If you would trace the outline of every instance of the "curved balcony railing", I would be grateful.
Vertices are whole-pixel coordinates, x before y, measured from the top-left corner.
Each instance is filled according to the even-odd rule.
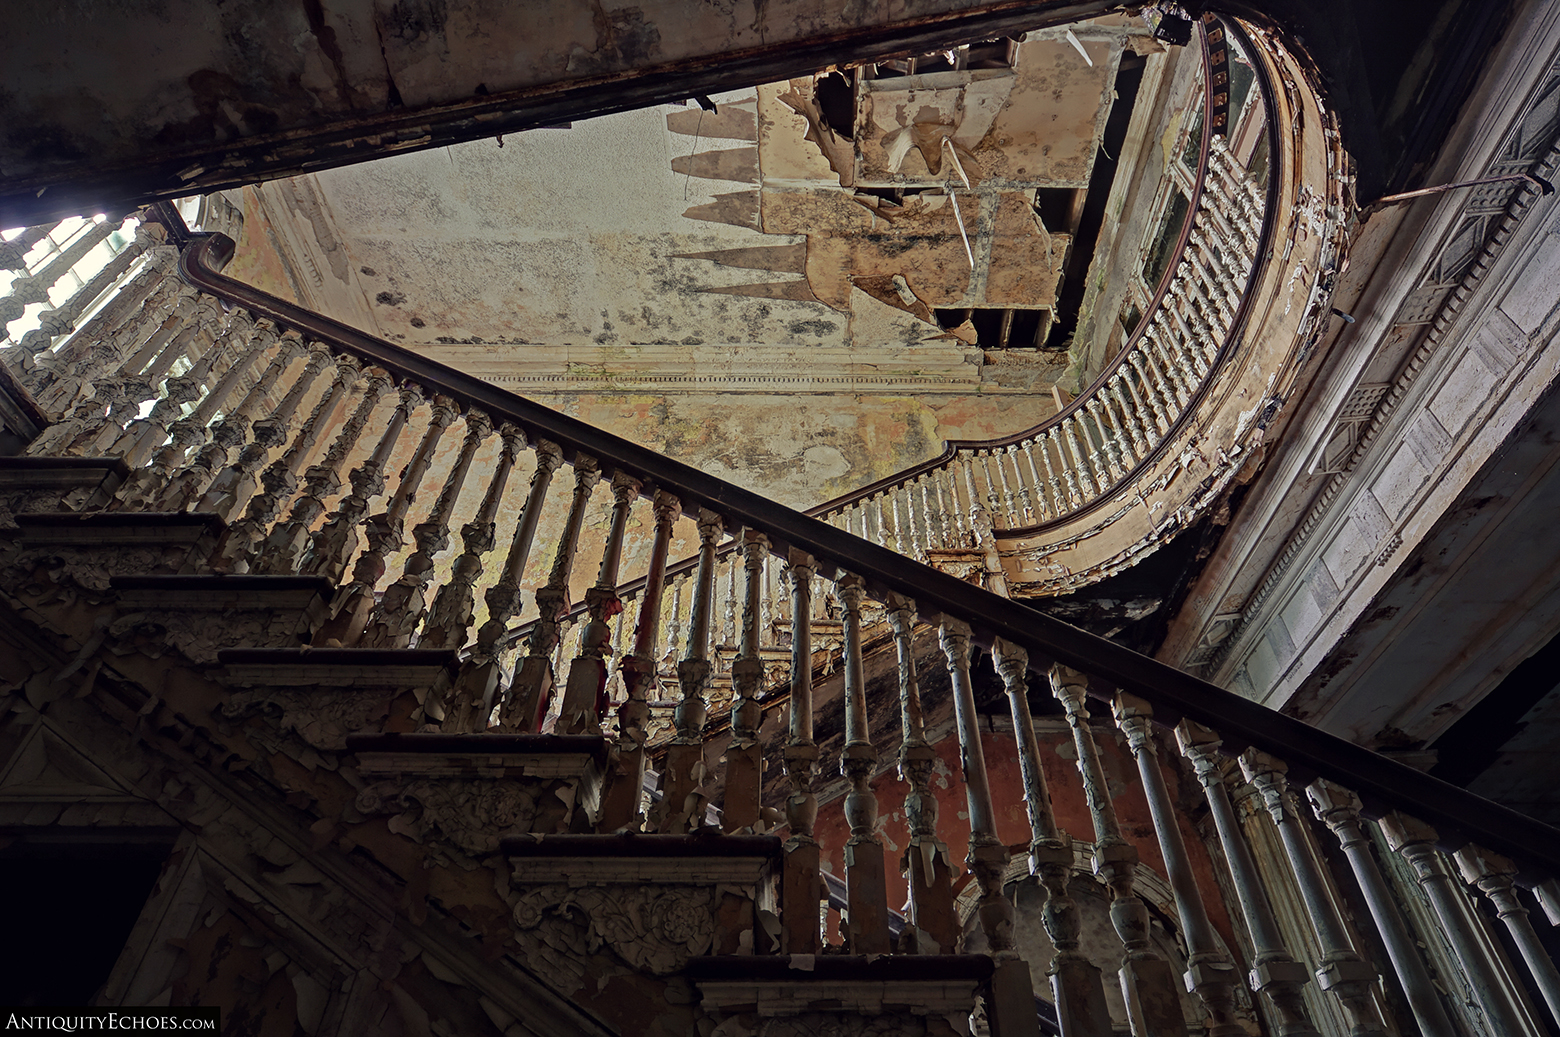
[[[1233,158],[1224,137],[1213,132],[1211,91],[1205,90],[1203,127],[1192,193],[1171,263],[1128,341],[1095,380],[1060,412],[1027,430],[988,441],[948,441],[937,457],[808,510],[809,514],[923,560],[933,550],[971,546],[976,535],[970,511],[980,508],[1000,535],[1042,534],[1127,495],[1184,424],[1191,420],[1211,381],[1242,332],[1260,265],[1272,234],[1274,179],[1263,187]],[[1259,90],[1266,106],[1271,87],[1257,62]],[[1277,128],[1269,107],[1265,120],[1271,148]],[[1213,78],[1204,44],[1204,84]]]
[[[971,645],[989,644],[1010,703],[1028,818],[1031,865],[1043,885],[1057,987],[1080,999],[1060,1005],[1065,1033],[1077,1004],[1099,1004],[1100,971],[1077,954],[1081,922],[1067,890],[1076,864],[1070,836],[1059,829],[1029,712],[1030,679],[1050,690],[1066,713],[1093,830],[1092,869],[1110,888],[1112,918],[1134,973],[1123,984],[1155,1033],[1183,1032],[1176,979],[1148,946],[1148,912],[1134,890],[1138,854],[1116,812],[1088,710],[1089,697],[1107,702],[1134,754],[1187,943],[1190,983],[1218,1032],[1238,1032],[1232,989],[1239,976],[1213,932],[1179,828],[1149,724],[1167,725],[1202,783],[1257,965],[1255,983],[1288,1033],[1314,1032],[1300,990],[1310,979],[1285,949],[1217,754],[1234,754],[1272,817],[1270,868],[1288,868],[1320,955],[1320,985],[1340,1004],[1350,1032],[1379,1032],[1372,963],[1354,944],[1295,793],[1301,781],[1317,816],[1339,836],[1424,1032],[1452,1033],[1361,830],[1368,817],[1414,868],[1453,943],[1470,931],[1446,857],[1497,904],[1541,989],[1560,989],[1515,893],[1516,881],[1559,893],[1560,834],[1543,824],[825,522],[221,275],[233,241],[219,234],[186,238],[176,214],[162,213],[179,254],[146,231],[144,256],[91,318],[22,376],[52,423],[12,460],[0,504],[33,525],[65,512],[203,513],[216,538],[194,567],[332,585],[330,608],[307,632],[316,647],[441,648],[457,654],[448,688],[429,693],[409,720],[448,735],[538,731],[551,715],[555,732],[610,740],[606,783],[592,821],[602,833],[641,829],[666,834],[703,830],[712,802],[726,834],[766,830],[781,802],[786,826],[779,940],[793,957],[821,950],[817,813],[823,775],[812,685],[822,656],[840,660],[843,722],[837,737],[852,847],[846,874],[852,954],[892,953],[873,778],[887,766],[877,744],[897,723],[897,753],[908,784],[910,920],[921,950],[961,946],[949,854],[931,799],[936,757],[917,683],[916,623],[938,628],[962,758],[971,873],[981,927],[999,962],[1011,960],[1013,907],[1004,895],[1009,850],[1000,838],[971,675]],[[645,808],[650,708],[667,656],[676,657],[676,702],[656,806]],[[875,616],[893,630],[898,708],[869,710],[863,634]],[[700,550],[675,633],[664,615],[673,524],[691,518]],[[595,581],[576,576],[592,496],[611,488]],[[501,644],[521,605],[526,584],[539,617],[512,665]],[[617,574],[630,551],[648,560],[638,609],[626,614]],[[765,774],[764,717],[782,710],[783,778]],[[710,725],[712,672],[729,671],[729,727]],[[575,597],[588,606],[581,637],[566,648],[561,625]],[[1284,147],[1321,146],[1322,120],[1307,117]],[[530,581],[528,560],[538,540],[556,545],[544,579]],[[608,658],[621,657],[623,699],[607,699]],[[738,534],[741,552],[721,571],[718,540]],[[824,652],[814,633],[837,623],[838,649]],[[788,635],[766,655],[765,616]],[[778,669],[788,692],[765,701],[766,679]],[[446,432],[459,428],[459,448],[440,453]],[[1468,961],[1493,965],[1468,936]],[[425,483],[439,492],[414,508]]]

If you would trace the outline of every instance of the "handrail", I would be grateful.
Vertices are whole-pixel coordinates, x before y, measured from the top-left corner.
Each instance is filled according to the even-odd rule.
[[[1236,753],[1250,745],[1283,757],[1296,781],[1324,777],[1357,791],[1369,817],[1400,809],[1436,826],[1443,845],[1454,849],[1471,840],[1513,859],[1533,881],[1560,873],[1560,831],[1108,640],[1064,623],[1018,601],[1006,599],[740,487],[454,369],[224,276],[219,269],[232,255],[234,243],[223,235],[194,235],[181,253],[178,270],[190,285],[383,368],[403,380],[433,389],[465,407],[478,407],[497,420],[514,422],[531,436],[556,442],[568,460],[579,454],[610,460],[612,466],[643,481],[645,494],[658,487],[678,496],[686,509],[707,508],[726,517],[726,529],[754,528],[768,535],[772,553],[785,559],[793,550],[816,557],[821,572],[846,571],[861,577],[874,598],[896,593],[917,602],[922,619],[945,617],[969,623],[977,641],[988,644],[999,638],[1030,651],[1031,668],[1043,672],[1054,660],[1094,676],[1093,694],[1104,699],[1117,687],[1154,704],[1156,722],[1170,725],[1184,718],[1215,728],[1224,736],[1223,752]]]
[[[808,509],[808,514],[823,515],[838,511],[950,464],[963,451],[995,449],[1020,443],[1058,427],[1088,405],[1089,400],[1110,380],[1147,334],[1177,275],[1181,273],[1204,189],[1212,138],[1212,107],[1211,72],[1206,38],[1200,33],[1203,68],[1203,129],[1192,193],[1174,250],[1175,262],[1168,264],[1134,331],[1118,352],[1083,391],[1056,413],[1027,429],[986,440],[946,440],[941,454]],[[1085,512],[1102,502],[1100,498],[1070,512],[1066,518]],[[1136,468],[1146,466],[1160,453],[1158,446]],[[1262,224],[1264,236],[1273,222],[1271,210]],[[1051,522],[1023,528],[1021,532],[1043,529]],[[1200,394],[1186,406],[1182,418],[1194,408]],[[1241,298],[1244,305],[1255,269]],[[1133,471],[1117,485],[1130,482]],[[1267,130],[1274,132],[1270,118]],[[1264,83],[1263,97],[1268,100]]]

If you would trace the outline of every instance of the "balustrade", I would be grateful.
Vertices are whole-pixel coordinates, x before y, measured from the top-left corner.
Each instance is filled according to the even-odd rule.
[[[1227,282],[1257,255],[1265,196],[1217,146],[1208,165],[1232,202],[1197,201],[1183,289],[1169,294],[1097,387],[1052,422],[1015,441],[972,448],[827,509],[832,527],[253,290],[241,290],[201,264],[213,241],[187,246],[190,278],[238,305],[220,319],[209,300],[173,284],[151,244],[121,265],[125,291],[70,337],[35,351],[31,371],[56,423],[32,444],[32,457],[106,455],[145,465],[118,493],[115,509],[216,512],[224,531],[212,564],[225,571],[344,580],[311,643],[352,648],[445,648],[460,654],[449,688],[405,719],[429,732],[596,734],[608,743],[603,788],[590,821],[600,833],[757,834],[784,826],[777,927],[755,923],[751,949],[805,957],[824,951],[820,799],[836,761],[845,780],[845,943],[852,954],[954,953],[982,940],[1017,991],[1013,875],[982,736],[999,738],[977,709],[974,653],[989,645],[1006,698],[1027,820],[1027,869],[1042,894],[1051,996],[1067,1037],[1112,1034],[1100,965],[1085,956],[1078,882],[1104,890],[1119,946],[1115,967],[1133,1034],[1245,1033],[1235,958],[1245,958],[1271,1032],[1294,1037],[1318,1033],[1303,992],[1312,980],[1339,1003],[1352,1034],[1382,1033],[1383,991],[1340,906],[1346,896],[1324,865],[1286,775],[1295,764],[1318,815],[1340,839],[1375,926],[1422,1033],[1458,1033],[1364,837],[1373,823],[1412,866],[1493,1032],[1535,1032],[1515,977],[1491,945],[1437,842],[1453,831],[1460,874],[1493,902],[1542,996],[1554,1008],[1560,986],[1517,887],[1551,877],[1560,860],[1545,828],[907,558],[979,544],[992,526],[1055,521],[1113,491],[1156,451],[1202,387],[1240,313]],[[920,689],[933,631],[947,672],[968,835],[964,864],[980,935],[964,933],[954,899],[959,877],[939,804],[940,761]],[[905,830],[906,919],[895,940],[878,798],[887,759],[867,663],[875,635],[894,659]],[[1280,866],[1296,879],[1319,960],[1297,961],[1230,799],[1226,734],[1284,849]],[[1215,899],[1168,784],[1154,724],[1171,725],[1201,788],[1216,836],[1205,845],[1229,877],[1243,946],[1227,947],[1206,908]],[[1128,836],[1107,771],[1111,733],[1091,717],[1090,698],[1111,705],[1139,778],[1157,853],[1144,854]],[[1048,683],[1064,714],[1078,778],[1050,783],[1028,696],[1031,681]],[[1142,872],[1162,859],[1187,956],[1181,978],[1154,941]],[[815,678],[832,675],[837,637],[843,733],[816,726]],[[784,711],[781,790],[765,790],[765,714]],[[1085,869],[1057,820],[1062,802],[1093,823]],[[602,528],[600,566],[576,607],[575,559]],[[88,399],[56,360],[78,357],[106,376]],[[543,530],[555,548],[544,580],[527,583],[532,550]],[[370,516],[394,463],[409,455],[384,510]],[[448,463],[436,451],[458,418],[465,430]],[[675,540],[698,543],[691,563],[669,564]],[[648,512],[648,552],[633,541],[636,511]],[[553,475],[568,466],[572,492],[549,499]],[[1181,991],[1194,992],[1207,1019],[1183,1016]],[[645,559],[640,580],[620,581],[628,557]],[[426,511],[414,506],[430,477],[440,491]],[[494,573],[484,573],[504,529],[508,548]],[[1021,1032],[1007,1000],[1000,1032]],[[820,767],[832,735],[841,734],[839,755]],[[496,431],[496,461],[477,463]],[[595,490],[609,472],[606,514]],[[647,810],[646,777],[660,774]]]

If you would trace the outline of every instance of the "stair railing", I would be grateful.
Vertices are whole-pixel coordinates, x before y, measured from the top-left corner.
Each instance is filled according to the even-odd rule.
[[[217,272],[234,246],[220,234],[190,238],[169,213],[183,283],[159,274],[156,255],[126,283],[126,304],[110,303],[41,369],[77,373],[39,386],[59,417],[28,449],[32,457],[130,460],[135,467],[109,508],[215,511],[227,524],[210,563],[229,572],[322,574],[345,582],[315,642],[368,647],[471,643],[447,699],[426,709],[448,731],[537,731],[550,711],[559,731],[605,734],[613,749],[597,822],[601,830],[697,831],[715,803],[727,831],[756,830],[777,819],[765,811],[760,692],[776,661],[764,655],[763,623],[789,627],[781,925],[783,948],[796,955],[819,952],[818,785],[825,767],[846,775],[848,942],[859,954],[892,950],[873,776],[884,767],[871,730],[862,659],[864,623],[885,620],[894,630],[899,668],[900,764],[909,784],[908,927],[917,950],[959,946],[953,862],[940,836],[912,637],[917,622],[937,629],[962,748],[970,840],[965,862],[979,890],[979,921],[998,961],[1013,958],[1012,904],[1002,895],[1010,851],[998,837],[975,711],[970,653],[990,645],[1008,694],[1030,816],[1029,866],[1047,891],[1046,927],[1056,949],[1052,992],[1063,1020],[1085,1020],[1101,1003],[1099,973],[1080,955],[1078,913],[1070,902],[1071,839],[1057,827],[1029,714],[1028,682],[1044,680],[1065,711],[1094,824],[1093,869],[1110,891],[1129,998],[1155,1034],[1185,1032],[1169,966],[1148,941],[1146,908],[1134,887],[1137,853],[1114,814],[1089,713],[1105,704],[1133,747],[1188,945],[1190,980],[1217,1032],[1234,1032],[1234,966],[1210,930],[1205,909],[1166,794],[1152,725],[1170,729],[1202,779],[1257,959],[1253,978],[1284,1033],[1314,1032],[1299,990],[1311,979],[1286,946],[1230,802],[1221,757],[1235,756],[1269,811],[1323,953],[1315,976],[1359,1034],[1379,1030],[1375,967],[1342,924],[1299,792],[1341,840],[1422,1030],[1454,1032],[1361,830],[1373,823],[1414,868],[1496,1030],[1531,1022],[1491,992],[1500,965],[1467,930],[1451,883],[1458,872],[1493,899],[1546,1000],[1560,992],[1517,889],[1530,886],[1553,915],[1560,836],[1549,827],[874,543],[417,355],[235,282]],[[837,620],[844,682],[845,737],[840,759],[822,760],[814,729],[815,631]],[[550,500],[564,513],[545,581],[533,593],[543,610],[513,668],[503,665],[498,646],[521,605],[521,584]],[[562,635],[587,516],[598,488],[612,501],[581,636],[571,646]],[[647,811],[643,792],[651,696],[668,653],[676,657],[677,694],[656,807]],[[711,751],[710,690],[718,641],[734,642],[723,769]],[[648,570],[632,630],[618,590],[619,566],[637,524],[649,528]],[[700,547],[692,573],[677,584],[666,562],[678,517],[694,518]],[[448,582],[433,586],[434,560],[447,554],[465,483],[478,501]],[[613,714],[604,687],[617,648],[627,696]],[[504,500],[521,505],[512,529],[494,528]],[[496,459],[479,470],[472,460],[497,435]],[[439,491],[425,512],[412,507],[424,485]],[[390,461],[410,454],[391,492]],[[715,547],[727,535],[737,544],[724,563]]]

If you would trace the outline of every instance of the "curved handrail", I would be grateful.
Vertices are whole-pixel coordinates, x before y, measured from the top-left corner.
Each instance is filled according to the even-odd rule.
[[[1173,253],[1175,261],[1167,266],[1137,325],[1128,340],[1088,386],[1058,412],[1030,427],[1011,434],[984,440],[946,440],[941,454],[808,509],[808,514],[825,515],[839,511],[948,465],[963,452],[998,449],[1041,436],[1088,406],[1089,401],[1121,367],[1145,337],[1184,263],[1204,189],[1212,138],[1212,106],[1211,73],[1206,38],[1202,45],[1203,73],[1203,129],[1192,193]],[[1270,214],[1264,221],[1264,232],[1271,223]]]
[[[566,458],[584,455],[611,460],[612,466],[641,480],[646,493],[656,486],[678,496],[686,508],[706,507],[726,517],[728,530],[755,528],[768,536],[772,553],[785,558],[794,550],[815,557],[823,575],[847,571],[862,578],[868,593],[880,600],[893,593],[917,602],[922,619],[948,618],[969,624],[976,639],[987,644],[999,638],[1029,651],[1031,669],[1043,672],[1056,661],[1093,674],[1092,694],[1105,699],[1118,687],[1154,705],[1156,722],[1172,724],[1184,718],[1215,728],[1224,738],[1223,751],[1233,753],[1250,746],[1281,756],[1298,782],[1321,776],[1356,790],[1371,817],[1399,808],[1438,827],[1443,845],[1456,848],[1471,840],[1514,859],[1528,876],[1543,878],[1560,873],[1560,833],[1544,824],[1091,633],[1085,632],[1016,600],[1007,599],[728,482],[412,352],[224,276],[218,270],[233,253],[233,241],[221,235],[195,235],[181,253],[178,271],[190,285],[364,360],[500,420],[513,422],[534,439],[544,438],[558,444]]]

